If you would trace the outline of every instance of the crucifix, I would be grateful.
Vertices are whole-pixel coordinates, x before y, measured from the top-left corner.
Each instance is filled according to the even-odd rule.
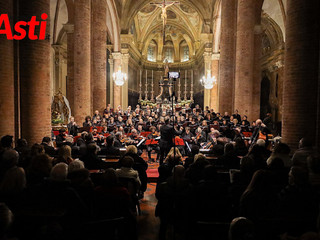
[[[163,21],[163,44],[165,44],[165,29],[167,21],[167,8],[175,4],[180,4],[180,2],[176,1],[172,1],[168,2],[165,0],[162,1],[164,2],[156,3],[151,3],[149,4],[154,5],[160,8],[161,8],[162,12],[161,17]]]

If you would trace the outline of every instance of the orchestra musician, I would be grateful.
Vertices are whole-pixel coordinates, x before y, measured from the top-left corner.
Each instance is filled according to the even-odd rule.
[[[159,143],[155,144],[151,144],[147,145],[147,149],[149,162],[155,162],[153,158],[152,160],[151,153],[153,149],[157,154],[157,160],[161,159],[160,158],[160,151],[159,142],[157,141]],[[154,140],[160,136],[160,133],[156,132],[156,127],[152,126],[150,127],[151,133],[147,136],[147,140],[148,139]]]
[[[70,117],[70,121],[67,125],[69,135],[76,136],[78,135],[79,126],[76,123],[73,116]]]

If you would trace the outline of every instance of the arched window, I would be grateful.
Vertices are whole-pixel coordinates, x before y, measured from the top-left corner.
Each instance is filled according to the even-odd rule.
[[[147,60],[150,61],[155,62],[154,49],[154,47],[150,46],[148,47],[148,51]]]
[[[172,41],[166,41],[164,48],[164,59],[166,59],[169,61],[167,62],[173,63],[174,61],[174,47]]]
[[[183,53],[182,62],[189,61],[189,47],[188,46],[184,46],[183,49]]]

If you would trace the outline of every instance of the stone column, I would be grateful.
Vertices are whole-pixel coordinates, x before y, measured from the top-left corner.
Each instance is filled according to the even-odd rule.
[[[74,24],[66,24],[65,23],[64,28],[67,34],[67,84],[66,82],[67,92],[66,96],[68,100],[73,115],[74,105]]]
[[[234,109],[238,109],[240,114],[248,116],[249,121],[253,121],[252,112],[252,95],[253,83],[254,49],[254,37],[255,15],[256,6],[255,5],[255,0],[239,0],[238,3],[237,29],[236,46],[236,61],[235,84]]]
[[[262,77],[261,74],[261,70],[262,40],[262,28],[260,24],[255,26],[254,31],[254,57],[253,74],[252,95],[252,121],[256,120],[260,118],[260,105],[261,85],[261,81]],[[261,20],[261,13],[260,15],[259,14]]]
[[[106,108],[107,78],[106,74],[107,74],[106,64],[107,52],[106,46],[107,40],[106,11],[107,13],[106,6],[107,6],[105,0],[92,0],[92,26],[91,46],[92,50],[92,79],[91,77],[92,85],[93,107],[94,112],[96,110],[102,111]]]
[[[221,3],[221,33],[220,50],[219,73],[218,89],[219,93],[219,106],[217,110],[223,113],[226,112],[232,113],[233,109],[233,97],[234,87],[235,69],[235,65],[236,31],[237,14],[236,10],[237,8],[236,6],[237,0],[223,0]]]
[[[6,35],[0,34],[0,53],[1,57],[0,72],[0,110],[1,114],[0,121],[0,137],[4,135],[15,135],[15,122],[14,95],[15,97],[14,88],[14,41],[10,40],[7,40]],[[0,8],[2,13],[8,14],[11,23],[13,24],[13,0],[0,0]]]
[[[30,144],[39,143],[44,136],[51,136],[51,91],[50,68],[50,60],[51,54],[50,39],[32,41],[27,38],[20,42],[20,72],[21,94],[21,129],[22,137],[27,139]],[[33,15],[39,20],[44,12],[45,13],[50,14],[50,1],[45,0],[29,1],[19,0],[20,20],[29,21]],[[46,34],[49,34],[50,28],[50,16],[48,16],[47,23]],[[36,28],[35,35],[39,35],[39,28]]]
[[[110,65],[110,73],[109,71],[110,77],[110,90],[109,88],[110,96],[110,106],[113,106],[113,89],[114,91],[113,86],[114,82],[113,79],[113,75],[114,63],[113,58],[109,58],[111,59],[108,59],[108,61]]]
[[[210,71],[211,74],[212,55],[211,51],[206,51],[204,54],[204,59],[205,65],[204,63],[205,68],[204,75],[206,77]],[[209,89],[205,89],[204,87],[204,104],[203,108],[205,109],[206,106],[210,106],[210,102],[211,98],[210,99],[211,90]]]
[[[300,138],[305,137],[309,137],[315,144],[316,138],[316,130],[320,123],[316,121],[319,113],[317,109],[319,83],[318,79],[319,73],[319,0],[311,0],[307,2],[302,0],[292,0],[287,2],[286,37],[285,64],[284,71],[283,104],[283,115],[282,132],[283,142],[287,143],[294,150],[296,149]]]
[[[113,85],[113,105],[115,110],[119,105],[121,105],[121,87],[114,84]],[[116,53],[112,53],[113,57],[114,67],[114,72],[117,72],[118,70],[121,65],[122,61],[122,54],[119,52],[114,52]],[[113,77],[112,80],[113,82]]]
[[[121,104],[123,109],[127,109],[128,105],[128,81],[130,81],[130,79],[128,77],[128,79],[121,88]],[[130,55],[128,53],[124,53],[123,55],[122,53],[122,72],[128,75],[126,76],[129,77],[129,71],[128,72],[129,65],[129,61]]]
[[[75,25],[74,28],[74,113],[75,121],[80,124],[84,121],[84,119],[87,115],[91,115],[91,80],[90,82],[91,74],[91,53],[90,49],[91,37],[91,5],[90,1],[86,0],[78,0],[74,2],[75,13],[74,18]]]
[[[214,54],[212,55],[211,74],[213,77],[214,75],[217,81],[217,84],[214,85],[210,92],[210,109],[214,109],[215,112],[219,112],[219,99],[218,90],[219,68],[219,64],[220,54]],[[228,100],[231,101],[231,99]]]

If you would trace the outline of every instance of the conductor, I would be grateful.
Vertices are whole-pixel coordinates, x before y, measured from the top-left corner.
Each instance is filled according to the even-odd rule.
[[[160,129],[160,133],[161,137],[159,145],[160,145],[160,166],[163,162],[163,160],[173,146],[173,140],[175,133],[175,131],[172,125],[170,125],[170,118],[168,117],[165,118],[165,123]]]

